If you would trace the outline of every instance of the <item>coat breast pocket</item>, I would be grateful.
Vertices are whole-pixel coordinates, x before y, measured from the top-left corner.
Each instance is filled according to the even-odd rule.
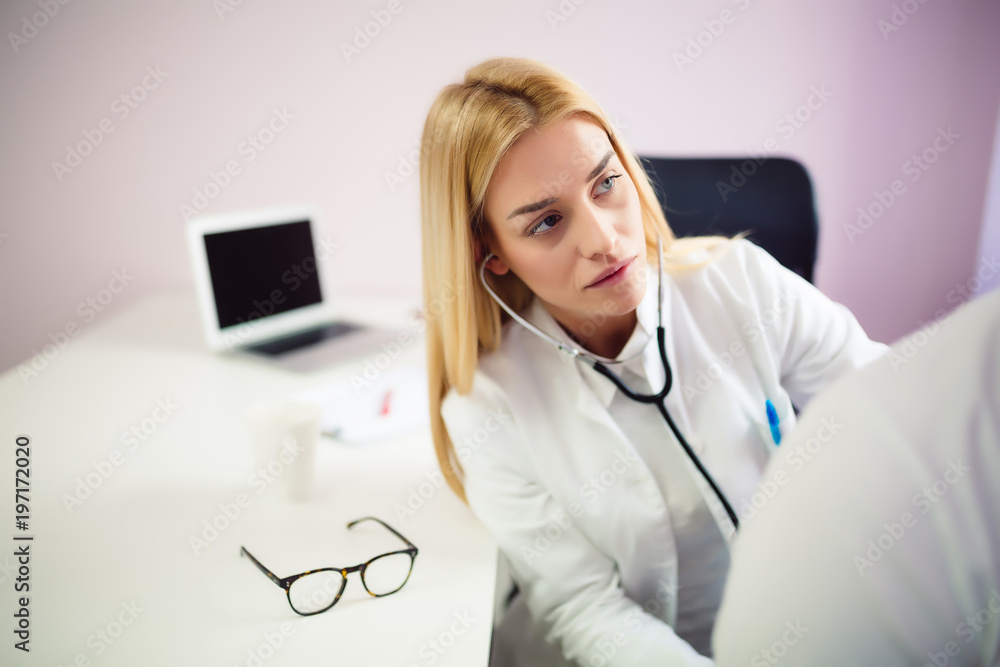
[[[789,398],[784,394],[775,401],[767,400],[761,410],[761,414],[753,419],[761,442],[769,455],[778,449],[792,431],[795,424],[795,412]]]

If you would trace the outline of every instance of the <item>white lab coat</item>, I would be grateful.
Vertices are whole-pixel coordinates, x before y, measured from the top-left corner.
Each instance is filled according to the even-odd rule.
[[[867,665],[894,667],[929,665],[960,667],[1000,665],[1000,290],[897,342],[886,357],[837,382],[802,413],[799,427],[785,445],[810,451],[810,461],[775,455],[763,478],[774,489],[755,517],[741,528],[713,640],[717,664],[736,667]],[[828,443],[810,441],[825,424],[835,435]]]
[[[569,659],[585,665],[711,665],[675,634],[677,563],[670,513],[652,473],[605,409],[616,389],[607,379],[516,324],[508,324],[497,352],[482,357],[471,394],[460,396],[454,390],[445,397],[441,412],[465,472],[465,488],[470,507],[497,539],[536,623]],[[785,433],[795,424],[793,403],[800,407],[836,377],[882,355],[886,347],[869,340],[851,314],[747,241],[736,241],[726,253],[703,268],[666,275],[663,308],[667,355],[675,378],[666,402],[672,417],[739,513],[753,492],[774,446],[766,420],[765,399],[774,402]],[[727,540],[734,531],[722,505],[690,464],[704,499]],[[638,310],[639,325],[655,336],[657,280],[653,276]],[[567,338],[537,300],[526,309],[525,317],[553,336]],[[655,341],[645,349],[645,365],[651,378],[662,371]],[[663,419],[651,405],[649,419]]]

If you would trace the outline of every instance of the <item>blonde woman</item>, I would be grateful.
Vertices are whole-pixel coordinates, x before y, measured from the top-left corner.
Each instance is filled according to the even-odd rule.
[[[729,546],[739,522],[761,503],[755,487],[780,435],[795,423],[794,405],[802,406],[833,379],[882,355],[886,347],[869,340],[852,315],[746,240],[714,239],[675,241],[643,170],[591,97],[561,74],[530,60],[497,58],[469,69],[463,82],[444,88],[430,110],[424,129],[421,168],[424,281],[432,428],[438,460],[450,485],[495,536],[519,591],[495,643],[498,656],[510,664],[551,664],[564,659],[582,665],[711,665],[711,634],[729,563]],[[671,387],[663,401],[640,402],[629,395],[651,396]],[[808,450],[782,455],[814,457]]]

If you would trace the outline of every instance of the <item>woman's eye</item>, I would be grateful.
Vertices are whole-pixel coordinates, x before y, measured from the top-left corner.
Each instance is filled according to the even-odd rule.
[[[533,236],[548,231],[556,225],[559,219],[559,216],[555,214],[550,214],[544,218],[536,225],[530,229],[529,236]]]
[[[598,194],[604,194],[613,189],[615,179],[622,177],[620,174],[612,174],[598,184]]]

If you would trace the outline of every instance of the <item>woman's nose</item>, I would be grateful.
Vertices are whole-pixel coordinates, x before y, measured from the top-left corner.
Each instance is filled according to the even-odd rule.
[[[586,258],[610,254],[614,251],[617,243],[618,234],[615,228],[612,216],[607,212],[591,207],[586,207],[579,215],[578,219],[579,239],[579,244],[581,255]]]

